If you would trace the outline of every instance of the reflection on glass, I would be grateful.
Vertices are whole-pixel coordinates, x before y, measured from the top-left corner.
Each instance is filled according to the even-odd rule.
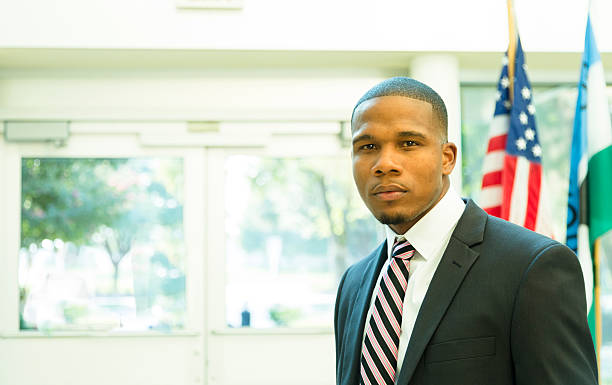
[[[489,87],[483,86],[465,86],[461,87],[461,105],[462,111],[461,126],[461,141],[462,163],[461,167],[462,175],[462,189],[463,196],[469,197],[478,202],[482,178],[482,166],[487,147],[487,139],[490,123],[493,117],[496,94],[496,89],[493,84]]]
[[[364,257],[383,239],[381,227],[366,209],[354,188],[348,154],[346,158],[306,159],[279,159],[237,155],[228,157],[226,163],[226,254],[227,258],[226,311],[227,324],[231,327],[247,326],[264,328],[271,327],[331,327],[333,320],[333,308],[338,281],[347,266]]]
[[[183,167],[181,159],[155,159],[23,158],[22,165],[21,249],[19,253],[20,329],[57,330],[171,330],[183,327],[185,312],[185,286],[183,220]]]

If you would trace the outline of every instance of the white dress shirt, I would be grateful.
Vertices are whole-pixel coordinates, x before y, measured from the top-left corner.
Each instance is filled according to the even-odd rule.
[[[465,203],[451,186],[442,199],[424,216],[404,234],[398,235],[388,226],[384,227],[386,231],[388,257],[379,274],[372,297],[366,320],[365,327],[369,324],[371,314],[374,307],[375,295],[383,274],[387,270],[391,257],[391,250],[396,238],[404,238],[412,244],[416,251],[410,262],[410,273],[403,305],[403,311],[397,363],[397,373],[399,373],[418,313],[430,283],[457,224],[465,208]]]

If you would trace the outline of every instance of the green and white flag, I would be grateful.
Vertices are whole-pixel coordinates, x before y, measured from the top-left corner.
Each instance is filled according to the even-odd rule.
[[[598,270],[596,243],[597,239],[612,228],[612,160],[612,127],[610,119],[610,111],[606,92],[603,65],[596,45],[590,15],[587,20],[585,43],[575,116],[571,153],[569,194],[568,199],[567,234],[567,245],[577,253],[584,274],[587,298],[587,308],[590,328],[597,350],[600,345],[600,323],[596,316],[596,306],[598,290],[597,274]]]

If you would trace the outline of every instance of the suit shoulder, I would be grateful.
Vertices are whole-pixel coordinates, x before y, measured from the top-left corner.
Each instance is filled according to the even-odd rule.
[[[494,245],[501,250],[506,249],[517,251],[520,250],[527,254],[533,255],[538,253],[553,246],[566,247],[553,239],[499,218],[488,215],[487,222],[485,229],[483,241]]]
[[[578,259],[574,253],[564,245],[550,238],[496,217],[488,216],[484,229],[482,243],[474,245],[474,249],[480,253],[480,263],[491,269],[496,269],[507,273],[506,275],[518,278],[530,270],[534,264],[539,264],[546,260],[553,259],[558,263],[565,263],[573,269],[579,268]]]

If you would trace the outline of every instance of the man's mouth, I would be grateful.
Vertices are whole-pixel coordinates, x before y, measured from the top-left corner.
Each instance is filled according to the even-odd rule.
[[[400,198],[408,191],[400,185],[394,184],[388,184],[386,185],[378,185],[373,189],[372,194],[377,198],[384,201],[392,201]]]

